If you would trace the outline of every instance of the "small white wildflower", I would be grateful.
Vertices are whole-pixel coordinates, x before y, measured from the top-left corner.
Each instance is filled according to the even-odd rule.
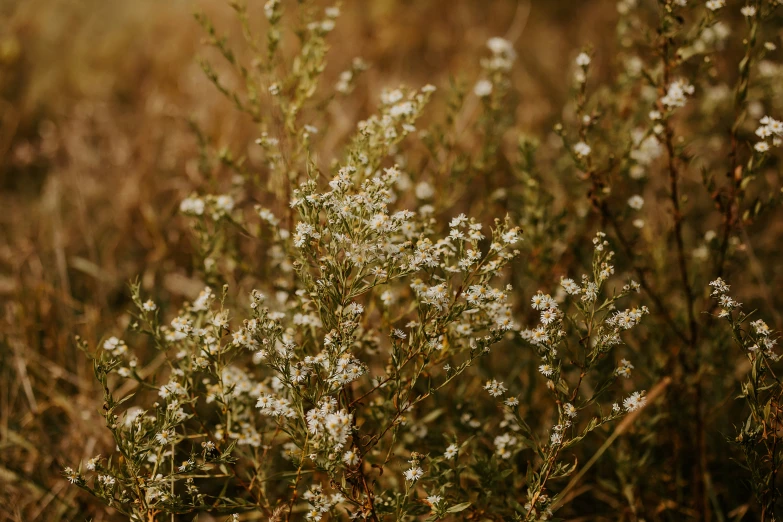
[[[442,500],[442,497],[438,495],[432,495],[427,497],[426,498],[426,502],[432,506],[433,507],[437,506]]]
[[[549,325],[557,318],[557,314],[556,310],[552,309],[546,309],[541,312],[540,316],[540,320],[543,325]]]
[[[628,206],[635,210],[639,210],[643,207],[644,203],[644,199],[639,195],[634,195],[629,198],[627,202]]]
[[[455,444],[450,444],[444,453],[444,457],[449,460],[454,458],[457,456],[459,449],[457,445]]]
[[[625,378],[630,378],[631,374],[631,370],[634,369],[634,365],[624,358],[620,360],[620,364],[615,371],[616,375],[621,376]]]
[[[572,279],[568,278],[561,278],[561,285],[566,292],[570,295],[576,295],[581,292],[581,288]]]
[[[493,379],[486,382],[484,388],[491,396],[496,397],[503,395],[507,390],[503,383]]]
[[[750,323],[754,330],[758,335],[765,336],[769,336],[771,332],[770,328],[763,320],[759,319]]]
[[[484,98],[490,96],[493,90],[493,84],[489,80],[483,79],[478,81],[475,85],[473,90],[475,95],[480,98]]]
[[[623,401],[623,406],[627,412],[632,412],[642,408],[646,405],[647,398],[644,395],[644,391],[640,392],[634,392]]]
[[[577,57],[575,61],[578,66],[582,67],[586,67],[591,63],[591,59],[589,55],[585,52],[581,52]]]
[[[394,329],[392,333],[392,336],[400,339],[405,339],[407,336],[404,331],[403,331],[399,329]]]
[[[668,108],[673,108],[685,106],[688,95],[692,95],[695,91],[693,85],[682,79],[679,79],[672,82],[668,87],[666,95],[661,98],[661,103]]]
[[[415,194],[418,199],[425,200],[434,197],[435,191],[431,184],[425,181],[421,181],[416,185],[415,190]]]
[[[413,483],[420,479],[424,474],[423,470],[419,466],[414,466],[404,472],[404,476],[406,480]]]
[[[491,37],[487,42],[487,46],[493,54],[510,54],[514,53],[513,46],[509,41],[503,38],[499,37]]]
[[[550,308],[551,297],[542,293],[541,290],[531,298],[531,305],[533,309],[538,310],[545,310]]]
[[[589,145],[582,141],[580,141],[574,145],[573,150],[576,155],[580,157],[586,157],[590,155],[592,149]]]
[[[95,471],[98,463],[100,459],[100,455],[97,456],[92,458],[91,458],[86,465],[86,469],[90,470],[91,471]]]
[[[180,210],[183,214],[196,215],[203,215],[205,208],[205,203],[203,199],[196,197],[192,196],[183,200],[180,205]]]
[[[712,293],[713,296],[727,293],[730,289],[730,285],[726,284],[724,280],[720,277],[708,284],[714,289]]]
[[[64,473],[67,479],[71,484],[75,484],[81,481],[82,479],[78,472],[74,470],[70,467],[64,467]]]
[[[229,195],[220,195],[215,198],[215,206],[218,211],[222,213],[228,213],[232,211],[235,205],[234,199]]]
[[[519,405],[519,399],[515,397],[507,398],[504,402],[505,405],[510,407],[514,407]]]
[[[174,437],[173,431],[169,429],[165,429],[160,432],[155,437],[160,446],[166,445],[171,443]]]
[[[353,466],[357,465],[359,461],[359,457],[355,448],[345,452],[343,456],[343,462],[349,466]]]

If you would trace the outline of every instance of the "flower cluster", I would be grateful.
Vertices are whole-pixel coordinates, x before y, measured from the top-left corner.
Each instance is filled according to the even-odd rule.
[[[769,151],[771,146],[776,147],[783,143],[783,122],[774,119],[768,116],[765,116],[760,119],[760,126],[756,129],[755,133],[761,140],[754,145],[754,149],[758,152],[765,153]]]

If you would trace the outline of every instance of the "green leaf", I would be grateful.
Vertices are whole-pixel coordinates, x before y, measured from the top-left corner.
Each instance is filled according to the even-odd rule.
[[[468,508],[471,504],[471,502],[466,502],[464,503],[458,504],[446,510],[447,513],[457,513],[463,511]]]

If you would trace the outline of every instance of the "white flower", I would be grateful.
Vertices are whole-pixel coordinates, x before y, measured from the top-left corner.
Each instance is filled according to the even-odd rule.
[[[86,469],[90,470],[91,471],[95,471],[97,465],[100,459],[100,455],[90,459],[86,465]]]
[[[565,415],[572,418],[576,417],[577,413],[577,411],[575,407],[570,403],[565,403],[563,406],[563,411]]]
[[[272,19],[275,13],[275,9],[279,6],[280,0],[268,0],[264,6],[265,15],[268,19]]]
[[[434,507],[442,501],[442,497],[438,495],[431,495],[426,498],[426,502],[430,504],[430,505]]]
[[[103,343],[103,350],[111,351],[113,355],[121,355],[127,352],[127,346],[125,342],[121,340],[116,337],[112,336]]]
[[[516,437],[508,433],[502,435],[496,436],[493,442],[496,448],[497,455],[502,458],[506,459],[510,458],[512,454],[511,449],[517,444],[518,440]]]
[[[531,305],[533,309],[540,310],[544,310],[553,309],[557,308],[557,304],[552,297],[548,294],[544,294],[540,291],[531,298]]]
[[[709,283],[710,286],[714,288],[714,289],[711,295],[715,296],[715,295],[727,293],[730,289],[730,285],[726,284],[724,280],[720,277],[715,280]]]
[[[576,155],[580,157],[586,157],[590,155],[592,149],[589,145],[582,141],[580,141],[574,145],[573,150]]]
[[[493,54],[513,54],[514,52],[512,44],[507,40],[503,38],[499,37],[491,37],[487,42],[487,46]]]
[[[481,98],[488,97],[492,93],[493,89],[493,84],[489,80],[483,79],[475,83],[474,90],[474,94]]]
[[[581,292],[581,288],[572,279],[568,278],[561,278],[561,285],[566,292],[570,295],[576,295]]]
[[[166,445],[171,443],[174,437],[173,431],[169,429],[165,429],[158,433],[155,437],[160,446]]]
[[[195,197],[190,197],[183,200],[180,205],[180,211],[185,214],[196,215],[203,215],[205,208],[205,203],[203,199]]]
[[[459,449],[457,445],[455,444],[450,444],[444,453],[444,457],[449,460],[452,459],[457,456]]]
[[[591,63],[591,59],[589,55],[585,52],[581,52],[577,57],[576,60],[576,64],[581,67],[586,67]]]
[[[634,195],[629,198],[627,202],[628,206],[635,210],[639,210],[643,207],[644,203],[644,199],[639,195]]]
[[[404,472],[404,476],[407,481],[411,482],[415,482],[423,476],[424,474],[423,470],[419,466],[414,466]]]
[[[155,302],[151,300],[147,300],[147,301],[143,303],[142,308],[145,311],[149,311],[147,312],[153,311],[157,309],[157,306]]]
[[[769,146],[767,142],[759,142],[754,145],[754,149],[758,152],[763,153],[768,152],[770,147]]]
[[[233,209],[235,204],[234,200],[231,196],[227,195],[219,195],[215,200],[215,205],[218,210],[224,213],[229,213]]]
[[[557,311],[554,309],[546,309],[541,312],[540,316],[541,324],[548,325],[554,321],[557,317]]]
[[[414,107],[412,103],[408,101],[394,105],[390,110],[389,113],[393,118],[399,118],[403,116],[410,115],[414,113]]]
[[[661,98],[661,103],[665,106],[669,108],[683,107],[686,104],[687,96],[691,95],[695,92],[695,88],[684,79],[679,79],[672,82],[668,87],[666,95]]]
[[[758,319],[750,323],[753,328],[758,335],[765,336],[769,336],[771,331],[768,325],[762,320]]]
[[[383,304],[388,307],[389,306],[394,303],[396,299],[394,294],[389,290],[385,290],[381,295],[380,298]]]
[[[508,71],[512,68],[516,55],[511,42],[499,37],[493,37],[486,43],[492,54],[492,58],[481,63],[491,71]]]
[[[496,397],[503,395],[507,390],[502,382],[497,382],[499,381],[493,379],[486,382],[484,388],[491,396]]]
[[[415,190],[415,194],[418,199],[429,199],[433,197],[435,193],[434,188],[429,183],[425,181],[421,181],[416,185]]]
[[[743,7],[742,7],[740,11],[742,15],[749,18],[754,16],[756,13],[756,7],[754,6],[747,5]]]
[[[539,372],[545,376],[547,377],[551,376],[554,372],[554,368],[550,365],[548,364],[544,364],[539,366]]]
[[[623,406],[627,412],[632,412],[642,408],[646,405],[646,398],[644,395],[644,391],[640,392],[634,392],[628,397],[623,401]]]
[[[504,402],[505,405],[510,407],[514,407],[519,405],[519,401],[517,397],[513,397],[506,399]]]
[[[71,484],[75,484],[81,481],[81,477],[78,472],[74,470],[70,467],[64,467],[64,473],[67,479]]]
[[[389,91],[384,91],[381,95],[381,101],[387,105],[391,105],[396,103],[403,99],[404,95],[400,89],[396,89]]]
[[[355,466],[359,461],[359,457],[357,453],[355,448],[345,452],[343,456],[343,461],[349,466]]]
[[[725,0],[707,0],[706,5],[707,9],[712,10],[710,11],[715,11],[725,6]]]
[[[502,239],[504,243],[511,245],[517,243],[521,238],[519,234],[520,230],[516,227],[509,230],[502,235]]]
[[[631,374],[631,370],[634,369],[633,364],[629,361],[625,359],[621,359],[619,367],[614,371],[618,375],[626,378],[630,378]]]
[[[655,135],[645,135],[644,131],[638,130],[634,130],[632,135],[634,146],[630,153],[631,158],[635,160],[640,165],[634,165],[634,167],[645,166],[649,165],[662,154],[663,149],[658,139]],[[642,169],[641,174],[631,172],[631,177],[638,179],[644,175],[644,170]]]

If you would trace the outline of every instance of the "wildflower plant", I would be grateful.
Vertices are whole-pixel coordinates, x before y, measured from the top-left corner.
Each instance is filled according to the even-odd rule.
[[[721,278],[748,248],[751,224],[777,207],[779,181],[771,171],[783,134],[781,121],[748,106],[752,97],[772,101],[771,88],[752,74],[774,46],[757,44],[767,25],[779,19],[775,0],[742,6],[742,54],[733,87],[717,86],[719,71],[712,65],[732,32],[720,17],[727,2],[621,1],[617,4],[618,62],[607,79],[596,74],[603,61],[594,48],[577,49],[570,64],[571,96],[553,133],[541,139],[521,130],[514,111],[515,44],[505,37],[488,39],[471,77],[455,79],[450,86],[383,86],[370,112],[343,136],[331,137],[332,107],[358,90],[369,63],[351,56],[331,84],[324,83],[330,36],[341,15],[340,7],[269,0],[263,6],[263,32],[245,3],[232,1],[243,39],[239,48],[201,12],[196,17],[221,65],[202,58],[199,63],[210,83],[254,126],[247,156],[224,148],[216,153],[196,122],[199,182],[182,194],[178,211],[192,233],[194,277],[200,289],[183,300],[160,299],[152,285],[137,281],[129,285],[134,308],[127,330],[92,342],[79,338],[103,395],[102,415],[115,448],[64,469],[66,478],[132,520],[145,522],[207,512],[234,520],[552,520],[563,507],[588,513],[575,487],[593,479],[596,499],[618,498],[611,509],[636,521],[644,513],[707,513],[722,506],[712,484],[706,382],[716,374],[722,339],[698,312],[710,296],[698,290],[712,280],[713,296],[751,368],[741,391],[750,411],[737,435],[763,521],[781,512],[778,492],[780,384],[776,376],[775,336],[765,323],[743,313]],[[655,460],[671,464],[672,472],[659,480],[642,472]],[[671,408],[646,415],[645,408],[660,398]],[[683,194],[701,190],[698,205]],[[721,135],[705,114],[729,130]]]
[[[711,295],[719,306],[717,317],[726,321],[730,327],[732,340],[748,360],[749,370],[737,398],[746,400],[749,411],[748,418],[737,426],[738,433],[732,441],[741,448],[744,455],[746,468],[751,472],[753,490],[761,505],[762,518],[773,516],[780,501],[780,491],[776,477],[783,462],[779,441],[780,435],[781,409],[780,402],[783,395],[783,385],[776,374],[776,364],[782,358],[775,350],[778,339],[777,333],[771,329],[763,319],[753,319],[754,312],[746,313],[741,310],[742,305],[730,296],[730,287],[721,277],[710,283]]]

